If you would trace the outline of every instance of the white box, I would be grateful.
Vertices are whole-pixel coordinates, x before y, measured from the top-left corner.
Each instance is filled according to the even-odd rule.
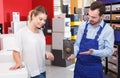
[[[13,51],[9,51],[1,50],[0,53],[0,63],[5,63],[9,62],[14,63],[13,54],[12,55]]]
[[[64,33],[52,33],[52,49],[63,50],[63,43],[64,35],[63,37]]]
[[[25,21],[21,21],[17,22],[11,22],[11,26],[13,33],[17,33],[15,32],[20,31],[18,30],[25,26],[27,26],[27,23],[29,22]]]
[[[0,50],[4,50],[2,49],[7,50],[13,50],[15,46],[15,39],[14,34],[1,34],[0,37]]]
[[[52,25],[53,32],[70,32],[70,18],[53,18],[52,20],[52,24],[53,26]]]
[[[52,49],[63,50],[63,40],[66,39],[70,39],[71,38],[71,34],[69,32],[67,33],[68,32],[64,33],[54,33],[53,31],[52,36]]]
[[[117,5],[112,5],[112,11],[120,11],[120,4],[115,4]]]
[[[11,66],[15,65],[15,63],[7,62],[9,63],[0,63],[0,78],[28,78],[28,73],[26,67],[22,68],[23,69],[13,70],[9,70]]]
[[[111,5],[107,5],[106,7],[105,5],[106,11],[106,12],[109,11],[111,11]]]
[[[12,12],[13,20],[15,22],[19,22],[20,20],[20,13],[18,12]]]
[[[104,20],[110,20],[110,14],[104,14]]]

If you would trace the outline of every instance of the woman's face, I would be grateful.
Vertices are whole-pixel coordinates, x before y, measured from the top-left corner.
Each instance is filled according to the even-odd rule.
[[[47,15],[43,13],[40,13],[36,16],[35,17],[33,14],[32,21],[35,27],[40,28],[43,26],[44,26],[45,22],[46,24]]]

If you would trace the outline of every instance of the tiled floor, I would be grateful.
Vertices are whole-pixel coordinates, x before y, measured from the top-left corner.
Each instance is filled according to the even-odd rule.
[[[73,78],[73,71],[72,71],[73,70],[73,65],[67,67],[52,66],[52,65],[50,65],[50,63],[49,64],[48,63],[46,64],[46,69],[47,71],[46,71],[47,72],[47,75],[46,74],[47,78]],[[48,61],[47,61],[48,62]]]

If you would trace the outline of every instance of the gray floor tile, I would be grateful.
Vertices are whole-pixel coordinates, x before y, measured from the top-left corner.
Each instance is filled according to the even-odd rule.
[[[73,67],[65,67],[53,66],[49,64],[46,64],[46,71],[47,75],[46,73],[47,78],[73,78],[73,70],[72,72]]]

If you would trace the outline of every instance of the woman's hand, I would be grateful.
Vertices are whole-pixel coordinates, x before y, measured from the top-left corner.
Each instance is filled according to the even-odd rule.
[[[10,67],[10,70],[15,70],[20,69],[24,67],[22,63],[18,64],[15,64],[17,65]]]
[[[18,52],[14,50],[13,51],[13,57],[15,61],[16,65],[15,65],[11,67],[10,66],[10,70],[14,70],[23,68],[24,67],[21,60],[20,52]]]
[[[52,62],[54,59],[54,55],[50,52],[46,52],[46,54],[45,54],[47,59],[51,60]]]

